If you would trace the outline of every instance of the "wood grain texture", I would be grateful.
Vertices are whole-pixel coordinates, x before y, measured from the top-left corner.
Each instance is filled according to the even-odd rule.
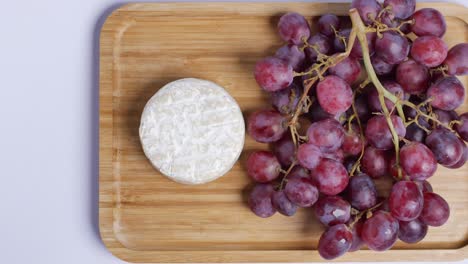
[[[227,89],[240,105],[245,116],[257,109],[268,106],[268,96],[258,88],[252,75],[253,66],[256,60],[271,54],[281,45],[275,26],[280,15],[288,11],[297,11],[308,17],[315,17],[328,12],[345,15],[350,4],[304,3],[147,3],[126,5],[112,12],[102,28],[100,44],[100,163],[99,214],[102,240],[114,255],[131,262],[300,262],[323,261],[315,250],[322,228],[315,220],[310,209],[303,209],[294,217],[288,218],[278,214],[268,219],[261,219],[252,214],[246,205],[246,193],[251,183],[246,174],[244,166],[246,157],[253,149],[266,149],[267,145],[256,143],[248,135],[240,160],[227,175],[211,183],[198,186],[186,186],[170,181],[155,171],[145,157],[139,142],[138,129],[141,112],[147,100],[165,83],[184,77],[194,77],[214,81]],[[425,240],[415,246],[398,242],[391,251],[377,253],[367,250],[347,254],[337,261],[396,261],[431,260],[449,261],[468,258],[468,164],[461,169],[451,170],[440,167],[431,181],[435,190],[448,200],[452,214],[447,224],[438,228],[431,228]],[[448,31],[445,38],[449,45],[468,41],[468,10],[462,6],[445,3],[422,3],[418,7],[435,7],[447,16]],[[378,184],[380,192],[388,192],[389,181],[381,180]],[[468,104],[466,100],[461,111],[468,111]],[[467,88],[468,78],[461,78]]]

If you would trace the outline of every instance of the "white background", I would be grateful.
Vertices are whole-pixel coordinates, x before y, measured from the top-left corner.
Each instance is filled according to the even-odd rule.
[[[98,233],[97,213],[98,171],[98,41],[100,26],[108,13],[122,2],[107,0],[67,0],[17,1],[2,1],[0,19],[0,216],[0,263],[81,263],[124,263],[108,252],[101,242]],[[468,7],[468,0],[457,1]]]

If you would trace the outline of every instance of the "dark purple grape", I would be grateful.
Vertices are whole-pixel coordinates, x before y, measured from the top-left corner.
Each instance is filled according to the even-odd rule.
[[[424,180],[432,176],[435,172],[437,168],[437,162],[435,157],[431,150],[423,144],[418,142],[413,142],[403,146],[400,151],[400,163],[403,169],[408,175],[411,179],[416,180]]]
[[[410,124],[406,129],[407,130],[406,133],[405,138],[409,140],[409,141],[424,142],[427,135],[427,133],[421,128],[416,124],[412,123],[414,124]]]
[[[386,90],[403,100],[408,100],[409,96],[397,82],[389,80],[387,80],[382,82],[382,84]],[[368,104],[373,111],[381,112],[382,110],[383,112],[382,107],[380,103],[378,91],[375,89],[371,89],[368,94]],[[394,103],[392,102],[388,99],[383,99],[385,100],[385,104],[388,110],[391,111],[394,107]]]
[[[272,204],[275,209],[280,213],[286,216],[291,216],[295,214],[298,208],[298,206],[291,202],[287,197],[287,196],[283,190],[281,190],[273,193],[272,198]]]
[[[309,178],[292,177],[288,179],[284,190],[286,194],[288,199],[295,204],[301,207],[309,207],[313,205],[318,199],[319,193],[316,186],[313,184]]]
[[[310,176],[310,175],[309,171],[301,166],[297,165],[291,170],[287,177],[288,179],[299,178],[309,178]]]
[[[310,119],[312,122],[316,122],[331,118],[332,119],[336,119],[341,115],[333,115],[329,113],[324,110],[323,109],[318,102],[314,102],[316,103],[313,103],[309,110],[309,115]]]
[[[365,145],[365,143],[359,132],[359,128],[356,124],[352,124],[351,129],[350,129],[345,133],[344,140],[342,147],[344,153],[351,155],[356,155],[360,154]]]
[[[292,44],[299,45],[303,43],[302,39],[308,39],[310,35],[310,30],[309,25],[306,19],[301,15],[295,12],[291,12],[286,14],[281,17],[278,23],[278,31],[280,36],[283,40],[288,42]]]
[[[404,106],[403,108],[405,116],[408,120],[413,120],[416,118],[417,114],[416,108],[411,107],[407,106]],[[423,127],[429,129],[433,128],[432,127],[429,123],[425,117],[419,116],[418,119],[418,123]],[[421,102],[418,98],[417,96],[412,96],[409,101],[418,106]],[[428,115],[430,114],[426,106],[423,105],[419,107],[419,110],[423,113]]]
[[[372,146],[367,146],[361,161],[361,165],[363,172],[372,177],[377,178],[382,177],[386,175],[388,171],[388,156],[385,150],[378,149]]]
[[[339,63],[334,66],[329,68],[329,73],[333,75],[335,75],[341,78],[351,85],[353,83],[357,80],[361,73],[362,68],[360,62],[357,60],[351,57],[347,57]]]
[[[297,158],[299,162],[299,164],[305,168],[309,169],[313,169],[318,166],[319,163],[322,158],[322,154],[319,148],[312,144],[308,143],[306,144],[302,144],[298,147],[297,154]]]
[[[465,145],[463,154],[459,161],[457,161],[454,165],[448,166],[447,167],[452,169],[456,169],[462,167],[468,160],[468,147],[466,146]]]
[[[423,36],[417,38],[413,43],[411,49],[411,55],[413,59],[422,64],[428,67],[435,67],[441,64],[445,60],[447,56],[448,48],[444,41],[438,37],[432,36]]]
[[[367,44],[368,44],[369,55],[373,55],[374,53],[375,45],[375,41],[377,37],[376,33],[374,32],[368,32],[370,33],[366,33]],[[352,49],[350,55],[355,58],[360,59],[363,57],[361,44],[360,43],[358,39],[355,40],[355,41]]]
[[[461,123],[456,125],[455,127],[458,133],[462,139],[468,142],[468,113],[463,113],[465,114],[460,115],[459,120]]]
[[[332,51],[331,41],[327,36],[320,34],[315,34],[308,39],[308,43],[311,45],[315,45],[320,53],[323,54],[330,54],[328,53]],[[307,55],[310,61],[312,61],[316,60],[318,55],[317,51],[309,47],[305,49]]]
[[[357,95],[354,101],[354,105],[356,109],[356,111],[361,121],[362,122],[366,122],[371,118],[372,114],[367,102],[367,94],[360,94],[358,95]],[[355,113],[350,111],[351,110],[353,109],[351,109],[347,111],[349,111],[352,113]]]
[[[350,218],[350,214],[351,208],[350,204],[339,196],[325,196],[320,198],[314,206],[314,211],[317,218],[320,222],[326,226],[331,226],[339,224],[343,224],[347,222]]]
[[[427,192],[423,194],[424,198],[424,206],[419,219],[423,223],[430,226],[440,226],[446,223],[450,215],[450,209],[448,203],[439,195],[435,193],[431,192]]]
[[[351,246],[348,252],[354,252],[360,249],[364,246],[364,242],[361,237],[362,228],[363,226],[363,222],[361,221],[357,221],[352,228],[352,232],[353,238]]]
[[[385,0],[384,2],[384,6],[391,6],[391,11],[396,18],[402,19],[406,19],[410,17],[413,13],[415,11],[416,1],[417,0]]]
[[[388,199],[383,197],[380,197],[380,195],[377,199],[378,202],[376,203],[382,203],[375,209],[378,210],[384,211],[386,212],[390,212],[390,208],[389,206]]]
[[[430,148],[434,155],[438,163],[444,166],[451,166],[455,164],[462,157],[464,150],[465,145],[455,134],[448,130],[444,128],[437,128],[432,131],[427,137],[425,143]]]
[[[420,181],[414,181],[414,183],[416,183],[421,192],[425,193],[426,192],[433,192],[433,189],[431,185],[428,181],[424,180]]]
[[[458,114],[454,111],[447,111],[438,109],[434,109],[433,112],[433,113],[438,120],[443,124],[447,126],[453,121],[456,120],[460,119],[459,118]],[[434,122],[436,127],[438,127],[441,126]]]
[[[260,217],[265,218],[269,217],[275,214],[276,211],[272,204],[271,198],[274,191],[272,184],[265,184],[259,183],[255,185],[250,194],[248,202],[250,208],[256,215]]]
[[[446,30],[446,24],[445,19],[441,13],[437,10],[432,8],[424,8],[415,12],[412,17],[414,22],[411,26],[412,32],[419,36],[432,36],[441,37],[445,34]]]
[[[344,112],[351,107],[353,98],[353,93],[350,86],[342,79],[339,76],[329,75],[319,82],[317,86],[317,97],[321,107],[327,112],[334,115],[339,114]]]
[[[321,257],[328,260],[334,259],[341,256],[346,253],[350,249],[353,238],[352,233],[349,229],[345,224],[339,224],[328,228],[321,236],[319,240],[318,247],[318,251]]]
[[[294,71],[299,71],[303,70],[305,61],[305,55],[304,51],[300,50],[298,46],[290,44],[289,45],[285,45],[278,49],[275,54],[275,57],[281,59],[285,61],[290,65],[291,65]]]
[[[335,31],[332,29],[339,30],[340,28],[340,20],[336,15],[332,14],[323,14],[319,19],[317,23],[318,27],[318,30],[320,33],[329,37],[333,37]]]
[[[422,193],[417,184],[412,181],[400,181],[393,185],[389,198],[389,205],[392,216],[401,221],[410,221],[416,219],[420,214],[422,210],[423,206],[423,197]]]
[[[369,25],[373,23],[381,9],[381,7],[379,3],[375,0],[353,0],[351,4],[351,8],[356,8],[361,18],[365,24]]]
[[[351,31],[351,29],[347,28],[348,29],[343,29],[338,32],[338,36],[335,36],[333,43],[334,48],[335,52],[341,52],[345,51],[347,42],[348,39]]]
[[[288,88],[275,92],[271,93],[271,103],[280,113],[285,114],[289,114],[293,113],[296,108],[300,98],[302,94],[302,89],[296,84],[292,83]]]
[[[467,75],[468,73],[468,43],[460,43],[451,48],[448,52],[447,57],[444,62],[444,63],[448,68],[448,74],[453,75]]]
[[[293,67],[283,60],[273,57],[268,57],[257,62],[255,66],[254,73],[255,78],[260,87],[269,92],[278,91],[287,87],[292,83],[293,79]]]
[[[254,180],[261,183],[269,182],[277,178],[280,172],[281,166],[278,160],[272,152],[266,151],[257,151],[250,154],[247,160],[247,171],[249,176]]]
[[[273,142],[279,140],[283,136],[287,129],[287,125],[285,124],[287,121],[286,117],[282,116],[279,112],[271,110],[260,110],[250,115],[247,126],[249,134],[257,141],[263,143],[268,143]]]
[[[387,123],[385,116],[381,115],[377,115],[368,120],[367,126],[365,131],[365,135],[370,144],[376,148],[385,150],[390,149],[394,146],[392,141],[393,137]],[[396,132],[399,137],[404,137],[406,133],[406,129],[401,118],[395,115],[391,115],[391,120]]]
[[[388,31],[383,33],[381,38],[377,37],[375,41],[375,52],[386,62],[390,64],[398,64],[404,61],[407,57],[409,53],[409,44],[407,38],[395,32],[391,31]]]
[[[327,159],[322,159],[314,170],[311,171],[311,176],[313,181],[317,186],[320,192],[327,195],[336,195],[344,190],[348,184],[349,177],[347,172],[345,168],[342,163],[333,160]]]
[[[343,163],[343,164],[345,167],[348,173],[348,174],[352,172],[351,171],[353,167],[357,161],[357,157],[353,156],[349,156],[347,157],[346,157]]]
[[[370,208],[377,204],[377,191],[374,183],[370,177],[363,173],[359,174],[351,177],[347,189],[347,193],[348,199],[353,207],[359,210],[365,210]]]
[[[430,87],[427,92],[427,96],[433,100],[429,102],[432,106],[444,110],[454,110],[460,106],[464,102],[465,96],[465,90],[461,82],[455,77],[446,77],[439,80]]]
[[[396,70],[396,80],[408,94],[422,94],[428,89],[429,85],[430,78],[429,69],[425,66],[411,59],[406,61],[399,64]]]
[[[386,62],[379,56],[377,55],[375,55],[371,57],[371,62],[375,72],[376,72],[377,75],[386,75],[392,72],[394,68],[394,65]]]
[[[296,150],[295,145],[289,133],[286,133],[280,140],[273,143],[273,152],[277,158],[281,165],[287,167],[291,165],[295,158],[295,152]]]
[[[402,221],[399,222],[399,231],[398,238],[404,242],[409,243],[416,243],[420,241],[426,236],[428,228],[428,226],[417,219],[408,222]]]
[[[340,148],[344,140],[344,132],[343,128],[339,122],[333,119],[327,119],[317,122],[311,124],[307,131],[308,142],[317,146],[324,152],[332,152]]]
[[[367,219],[364,223],[361,234],[362,239],[371,250],[378,251],[385,251],[393,246],[397,239],[399,229],[399,225],[398,220],[392,217],[390,213],[382,211],[377,211],[373,213],[371,218]]]

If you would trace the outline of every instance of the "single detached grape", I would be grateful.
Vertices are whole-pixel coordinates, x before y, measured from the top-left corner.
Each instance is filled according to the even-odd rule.
[[[423,144],[418,142],[413,142],[403,146],[400,151],[400,161],[402,169],[409,175],[411,179],[416,180],[424,180],[432,176],[435,172],[437,168],[437,162],[433,153],[430,149]]]
[[[444,62],[444,63],[448,68],[448,74],[453,75],[468,75],[468,43],[460,43],[451,48],[448,52],[447,57]]]
[[[335,75],[341,78],[346,81],[350,85],[357,80],[360,74],[362,69],[361,65],[359,61],[351,57],[347,57],[339,63],[334,66],[329,68],[329,73],[333,75]]]
[[[399,222],[399,229],[398,238],[404,242],[409,243],[416,243],[420,241],[426,236],[428,228],[428,226],[417,219],[408,222],[402,221]]]
[[[353,238],[352,233],[349,229],[345,224],[340,224],[328,228],[321,236],[319,240],[318,247],[318,251],[321,257],[328,260],[334,259],[341,256],[346,253],[350,249]]]
[[[331,41],[328,37],[319,33],[312,36],[308,39],[308,43],[311,45],[315,45],[318,50],[321,54],[327,54],[332,50]],[[316,50],[312,48],[309,47],[305,49],[307,55],[310,61],[314,61],[318,56],[318,54]]]
[[[424,180],[422,181],[414,181],[418,186],[421,191],[421,192],[425,193],[426,192],[433,192],[433,189],[431,185],[428,181]]]
[[[422,64],[428,67],[435,67],[441,64],[445,60],[447,56],[448,48],[445,42],[441,39],[437,37],[433,36],[423,36],[417,38],[413,43],[411,49],[411,55],[413,59]]]
[[[309,207],[313,205],[318,199],[319,193],[316,186],[313,184],[309,178],[301,177],[302,178],[296,177],[292,177],[294,178],[289,178],[287,182],[284,190],[286,194],[288,199],[295,204],[301,207]]]
[[[367,146],[361,161],[361,165],[363,172],[370,176],[374,178],[378,178],[383,176],[387,174],[388,170],[388,156],[385,150],[378,149],[372,146]]]
[[[289,133],[286,133],[280,140],[273,143],[273,152],[276,156],[281,165],[285,166],[286,167],[290,166],[294,160],[295,156],[295,151],[296,151],[294,143]]]
[[[364,241],[368,247],[372,250],[377,251],[384,251],[390,248],[396,241],[398,235],[399,225],[398,221],[387,212],[381,211],[377,211],[373,213],[373,216],[365,221],[362,229],[361,236]]]
[[[322,153],[322,157],[328,159],[336,161],[340,163],[343,163],[344,161],[344,153],[342,149],[337,149],[337,150],[330,152],[324,152]]]
[[[448,203],[439,195],[435,193],[431,192],[427,192],[423,194],[424,198],[424,204],[423,209],[419,218],[421,221],[423,223],[430,226],[440,226],[444,224],[448,220],[450,213],[450,209]]]
[[[377,204],[377,192],[376,187],[374,183],[370,177],[365,174],[361,173],[350,178],[349,183],[347,189],[347,193],[348,199],[353,207],[359,210],[365,210],[370,208]]]
[[[287,197],[287,196],[283,190],[281,190],[273,193],[272,198],[272,204],[275,209],[280,213],[286,216],[291,216],[295,214],[298,208],[298,206],[291,202]]]
[[[353,93],[350,87],[344,80],[337,76],[331,75],[326,77],[318,83],[317,88],[317,94],[318,100],[322,108],[327,112],[331,114],[339,114],[345,112],[351,106],[353,98]]]
[[[298,147],[297,154],[297,158],[299,162],[299,164],[305,168],[309,169],[313,169],[318,166],[319,163],[322,157],[322,154],[319,148],[312,144],[308,143],[306,144],[302,144]]]
[[[314,211],[317,218],[321,223],[327,226],[331,226],[339,224],[343,224],[347,222],[350,218],[350,214],[351,208],[350,204],[339,196],[325,196],[320,198],[314,206]]]
[[[402,62],[407,58],[409,51],[409,44],[407,38],[395,32],[391,31],[388,31],[383,33],[381,38],[377,37],[375,41],[375,50],[378,55],[386,62],[390,64],[398,64]]]
[[[275,179],[279,176],[280,172],[281,166],[278,160],[274,154],[270,152],[266,151],[257,151],[252,153],[251,153],[247,160],[247,171],[249,176],[254,180],[258,182],[263,183],[269,182]]]
[[[269,217],[275,214],[276,210],[273,206],[271,197],[274,192],[273,185],[264,183],[260,183],[255,185],[250,194],[248,201],[249,206],[252,211],[255,214],[260,217],[265,218]]]
[[[452,169],[456,169],[462,167],[468,160],[468,147],[466,146],[465,145],[463,154],[459,161],[457,161],[454,165],[448,166],[447,167]]]
[[[465,96],[465,90],[463,86],[459,80],[455,77],[447,77],[442,79],[441,79],[435,83],[429,88],[427,92],[427,96],[433,100],[429,102],[431,105],[437,108],[444,110],[453,110],[457,108],[464,102]]]
[[[385,89],[386,89],[391,93],[404,100],[408,100],[409,96],[397,82],[389,80],[388,80],[381,82]],[[380,103],[378,91],[375,89],[371,89],[368,94],[368,103],[370,107],[373,111],[377,111],[379,112],[383,111]],[[394,104],[389,100],[387,99],[383,99],[385,100],[385,104],[388,110],[390,111],[394,108]]]
[[[376,72],[377,75],[386,75],[392,72],[394,68],[394,65],[386,62],[379,56],[377,55],[375,55],[371,57],[371,62],[375,72]]]
[[[327,195],[335,195],[341,192],[345,189],[348,184],[349,177],[347,172],[345,168],[342,163],[333,160],[327,159],[322,159],[314,170],[311,171],[311,176],[313,181],[317,186],[320,192]]]
[[[406,19],[410,17],[413,13],[415,11],[416,1],[417,0],[385,0],[384,2],[384,6],[391,6],[391,11],[396,18],[402,19]]]
[[[462,157],[464,150],[465,145],[455,134],[444,128],[437,128],[432,131],[427,137],[425,143],[430,148],[434,155],[438,163],[444,166],[450,166],[455,164]]]
[[[340,21],[338,17],[336,15],[332,14],[323,14],[319,19],[317,23],[319,32],[324,35],[328,36],[329,37],[333,37],[335,32],[334,30],[339,30],[340,28]]]
[[[468,142],[468,113],[461,114],[459,118],[460,124],[457,124],[455,127],[458,133],[462,139]]]
[[[441,13],[437,10],[432,8],[424,8],[417,11],[413,14],[413,18],[414,22],[411,26],[411,31],[419,36],[432,36],[441,37],[445,34],[446,30],[446,24],[445,19]]]
[[[292,66],[285,61],[274,57],[268,57],[257,62],[255,66],[254,73],[255,78],[260,87],[269,92],[272,92],[284,89],[292,83],[293,79],[293,70]]]
[[[331,152],[336,150],[341,147],[344,140],[344,132],[343,128],[339,122],[333,119],[326,119],[321,121],[317,122],[311,124],[307,131],[308,141],[307,142],[319,147],[322,151],[327,152]]]
[[[405,92],[412,94],[422,94],[428,89],[429,85],[430,78],[429,69],[425,66],[411,59],[406,61],[399,64],[396,70],[396,81],[401,85]]]
[[[398,181],[392,188],[389,198],[389,205],[392,216],[401,221],[410,221],[416,219],[420,214],[422,210],[423,206],[423,195],[421,191],[416,183],[411,181]]]
[[[380,12],[381,8],[380,4],[375,0],[353,0],[351,4],[351,8],[356,8],[361,18],[365,24],[369,25],[376,19],[379,12]]]
[[[343,152],[350,155],[357,155],[361,152],[365,145],[364,139],[360,136],[359,128],[356,124],[352,124],[350,129],[345,133],[344,140],[342,147]]]
[[[256,112],[255,112],[249,117],[247,126],[249,134],[258,142],[267,143],[273,142],[279,140],[287,130],[286,121],[286,117],[282,116],[279,112],[271,110],[261,110]]]
[[[299,71],[303,70],[305,61],[305,55],[304,51],[300,50],[298,46],[290,44],[289,45],[285,45],[278,49],[275,54],[275,57],[281,59],[285,61],[292,66],[293,70],[295,71]]]
[[[280,113],[285,114],[290,114],[296,109],[299,99],[302,94],[302,89],[296,84],[292,83],[288,88],[275,92],[271,93],[271,103]]]
[[[352,228],[352,233],[353,237],[352,244],[348,252],[354,252],[360,249],[361,249],[364,244],[364,242],[361,237],[362,228],[363,226],[363,222],[361,221],[357,221]]]
[[[301,15],[295,12],[291,12],[286,14],[281,17],[278,23],[278,32],[280,36],[283,40],[288,42],[292,44],[299,45],[303,43],[301,39],[307,39],[310,35],[310,30],[309,25],[306,19]]]
[[[368,121],[365,133],[365,135],[371,145],[379,149],[385,149],[383,150],[391,149],[393,146],[392,135],[387,123],[386,117],[382,115],[378,115],[373,117]],[[391,120],[396,132],[399,137],[404,137],[406,133],[406,129],[401,118],[395,115],[391,115]]]

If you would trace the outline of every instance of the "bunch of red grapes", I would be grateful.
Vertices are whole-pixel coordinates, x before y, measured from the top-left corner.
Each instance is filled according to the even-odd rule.
[[[363,48],[357,38],[349,50],[347,41],[354,27],[346,29],[347,19],[329,13],[318,18],[318,33],[313,35],[306,19],[298,13],[288,13],[279,18],[278,33],[287,44],[278,49],[275,55],[258,61],[255,67],[255,78],[260,87],[270,94],[273,108],[257,111],[248,117],[248,132],[257,142],[272,143],[272,151],[256,151],[249,156],[247,162],[248,174],[256,183],[249,196],[249,205],[254,214],[264,218],[272,216],[277,212],[287,216],[293,216],[298,209],[311,207],[317,218],[326,228],[319,241],[318,250],[323,259],[334,259],[349,251],[355,251],[366,245],[370,250],[381,251],[389,249],[399,239],[407,243],[415,243],[424,239],[429,226],[441,226],[448,220],[450,212],[448,203],[434,191],[426,180],[435,174],[438,164],[450,168],[460,168],[468,160],[468,149],[464,141],[468,141],[468,112],[460,115],[454,111],[465,101],[465,89],[456,76],[468,75],[468,42],[449,48],[442,38],[446,30],[445,19],[439,11],[427,7],[415,12],[415,0],[386,0],[382,3],[372,0],[353,0],[351,6],[365,26],[367,48]],[[388,197],[381,197],[377,191],[374,179],[390,176],[394,184]],[[383,99],[376,86],[378,82],[397,100]],[[363,62],[369,57],[373,69],[368,69]],[[300,135],[301,126],[307,128],[305,135]],[[344,59],[337,60],[336,54],[345,54]],[[378,79],[367,78],[372,71]]]

